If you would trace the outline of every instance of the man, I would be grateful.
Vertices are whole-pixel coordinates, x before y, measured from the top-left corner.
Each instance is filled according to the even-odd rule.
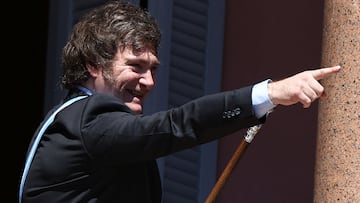
[[[75,26],[69,40],[63,50],[63,87],[69,90],[64,102],[50,111],[36,132],[30,146],[20,186],[19,201],[24,203],[33,202],[126,202],[157,203],[161,202],[161,186],[158,169],[156,163],[157,158],[220,138],[241,129],[265,122],[267,113],[277,105],[290,105],[300,102],[306,109],[315,100],[323,95],[324,89],[318,81],[339,71],[339,66],[303,72],[279,81],[266,80],[255,85],[205,96],[189,102],[179,107],[145,116],[141,114],[144,99],[155,85],[155,73],[159,63],[157,52],[160,41],[160,32],[156,21],[146,12],[131,4],[114,1],[96,8],[83,17]]]

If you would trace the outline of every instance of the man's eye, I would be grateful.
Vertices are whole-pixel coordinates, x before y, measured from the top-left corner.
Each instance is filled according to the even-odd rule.
[[[153,73],[155,73],[158,67],[156,66],[146,67],[148,66],[143,66],[140,64],[135,63],[133,64],[129,64],[134,70],[134,71],[138,72],[142,72],[150,70]]]
[[[141,68],[141,65],[139,64],[130,64],[131,66],[137,68]]]
[[[130,65],[134,70],[138,72],[142,70],[144,68],[139,64],[130,64]]]

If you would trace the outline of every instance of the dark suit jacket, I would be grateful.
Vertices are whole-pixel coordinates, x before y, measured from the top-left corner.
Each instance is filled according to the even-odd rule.
[[[176,108],[146,116],[133,114],[130,109],[113,96],[101,94],[95,94],[72,104],[59,112],[43,136],[31,165],[24,188],[23,203],[84,202],[92,202],[157,203],[161,202],[161,185],[156,162],[157,158],[211,141],[247,127],[263,122],[265,119],[257,119],[254,115],[251,102],[251,86],[240,89],[214,94],[202,97]],[[72,92],[68,97],[75,97],[81,93]]]

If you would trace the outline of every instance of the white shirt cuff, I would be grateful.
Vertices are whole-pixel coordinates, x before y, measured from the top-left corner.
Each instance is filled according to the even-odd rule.
[[[252,95],[253,109],[257,118],[261,118],[262,117],[267,113],[271,111],[276,105],[273,104],[268,95],[268,90],[267,85],[270,81],[271,83],[271,79],[268,79],[254,85],[252,91]]]

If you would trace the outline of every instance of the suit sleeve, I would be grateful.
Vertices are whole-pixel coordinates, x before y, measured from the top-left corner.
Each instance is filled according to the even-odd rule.
[[[113,97],[104,95],[96,94],[88,98],[83,112],[81,123],[81,138],[88,153],[93,157],[108,160],[111,164],[115,160],[133,162],[150,160],[156,158],[181,150],[196,146],[230,134],[236,131],[265,121],[262,119],[257,119],[254,114],[251,102],[251,87],[246,87],[240,89],[204,96],[178,107],[146,116],[135,115],[123,104]]]

